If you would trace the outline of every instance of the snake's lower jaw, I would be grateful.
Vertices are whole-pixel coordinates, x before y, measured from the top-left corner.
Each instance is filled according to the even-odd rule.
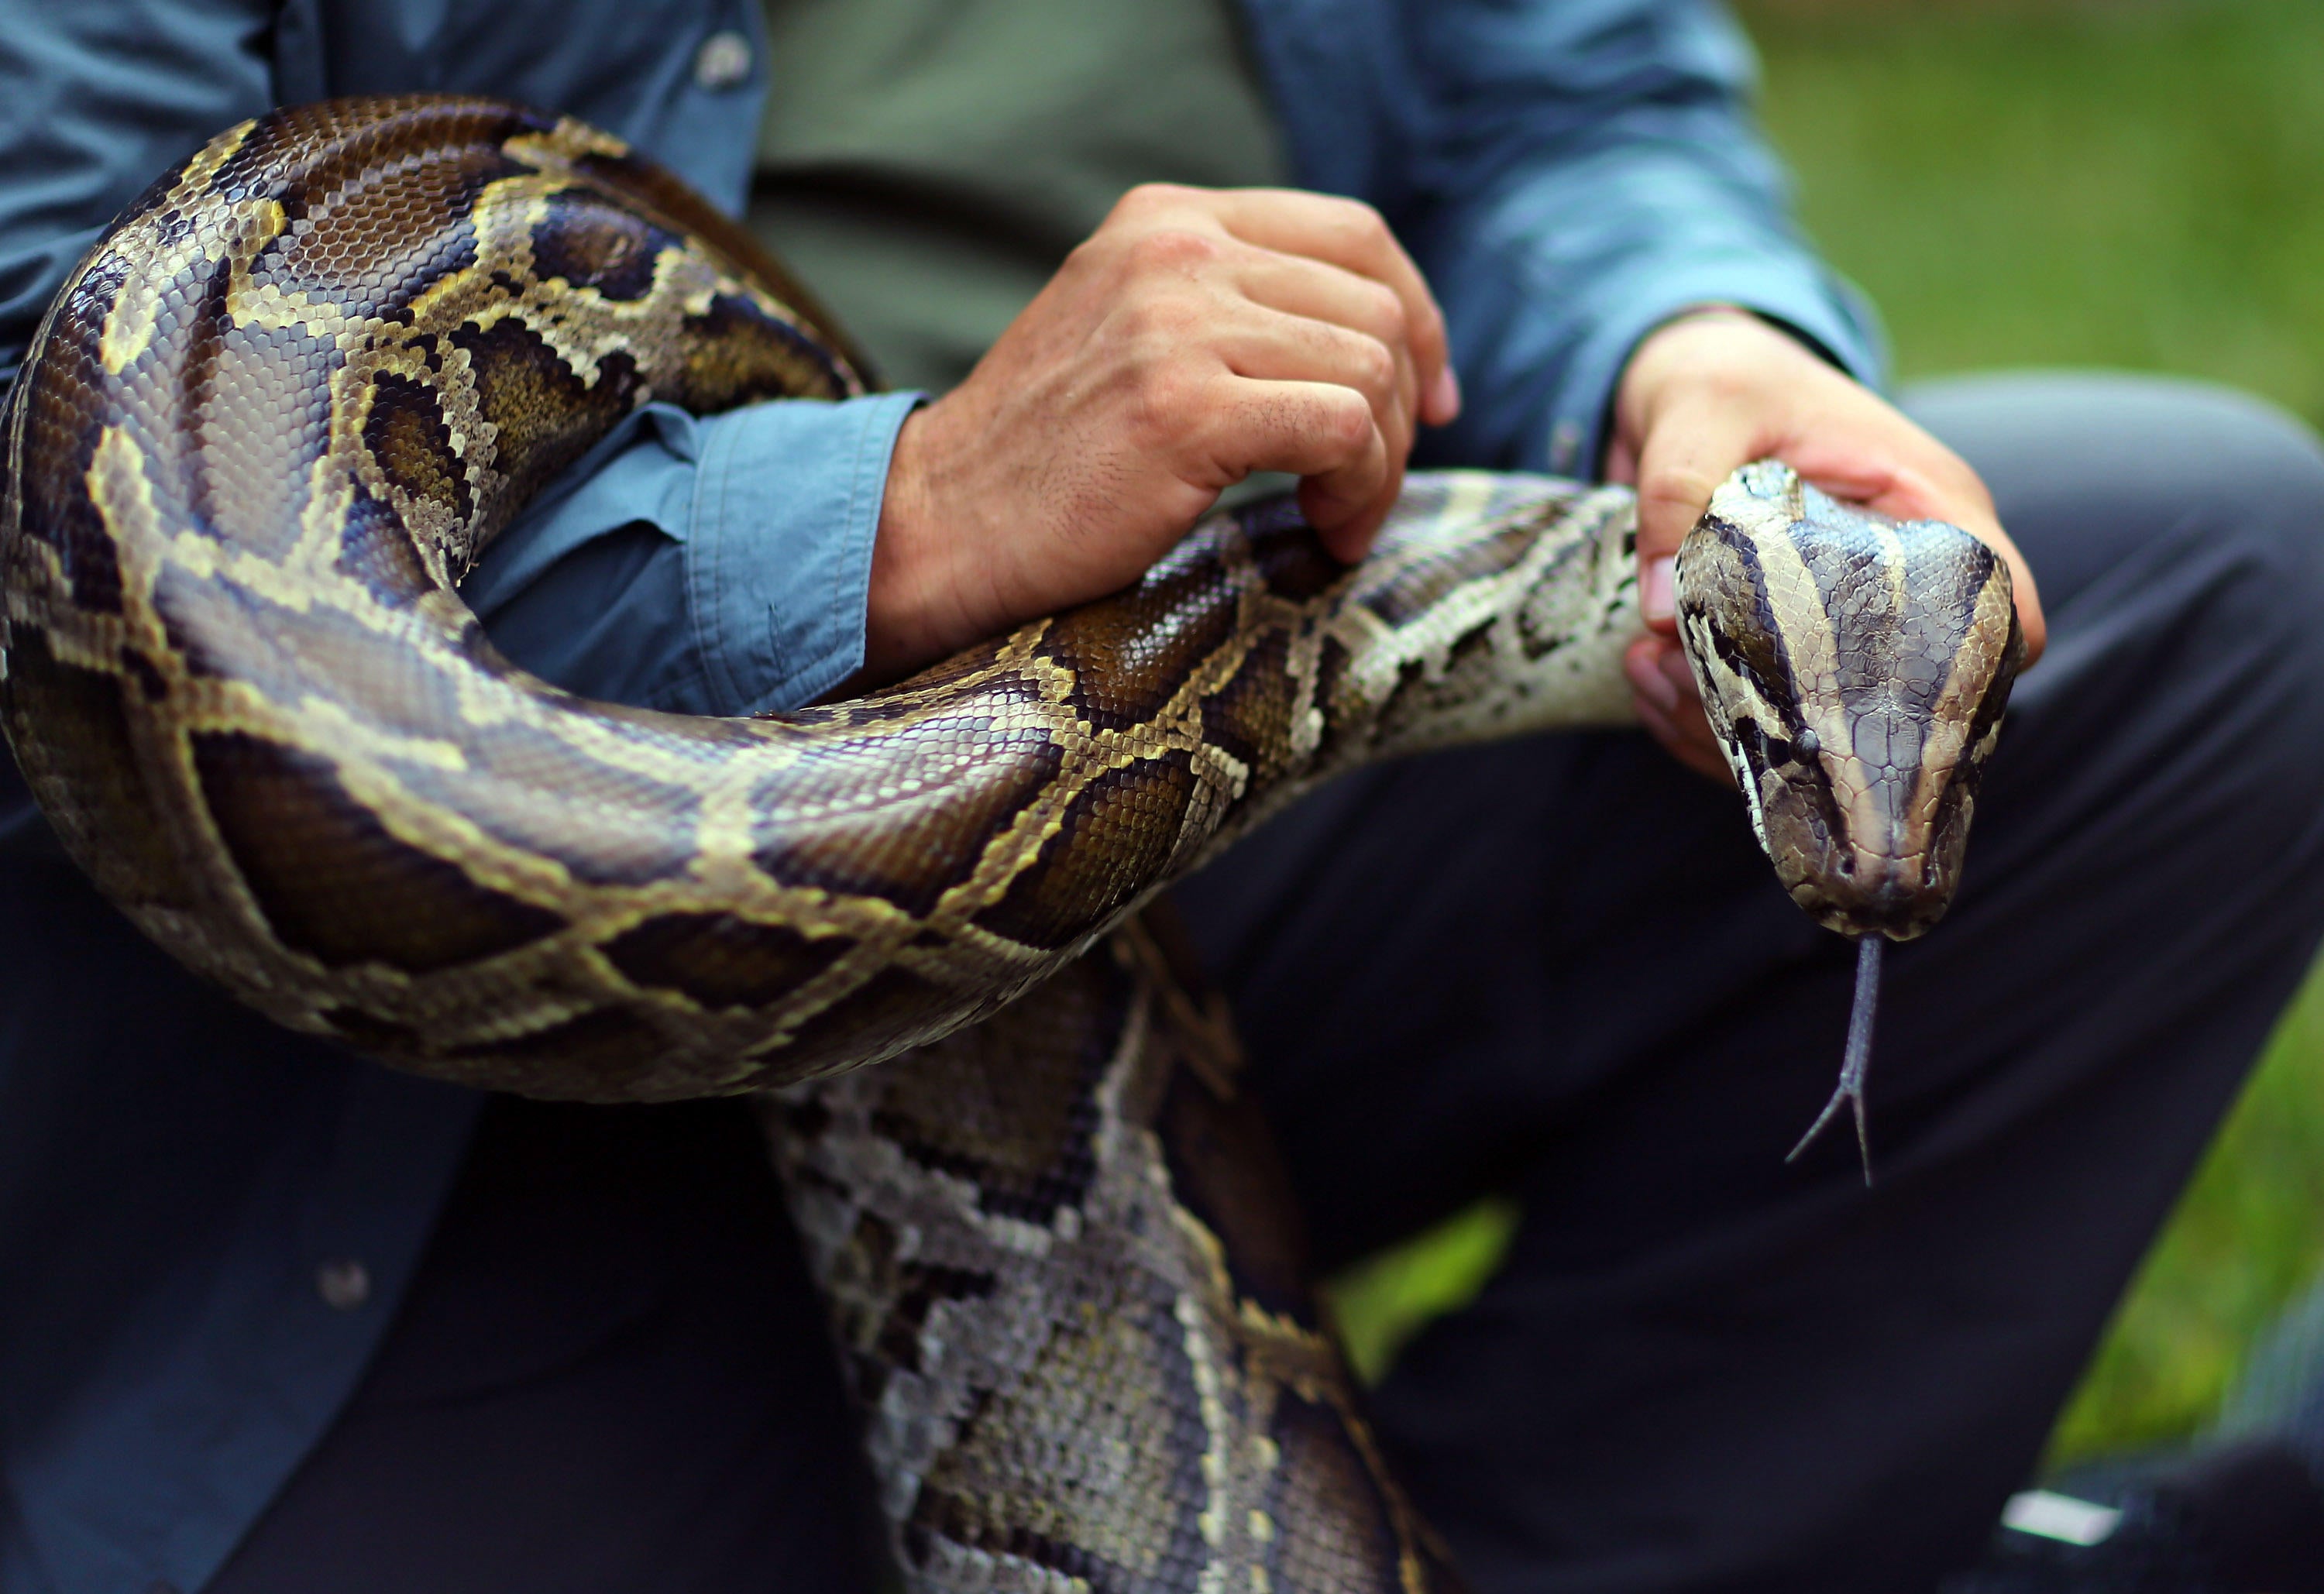
[[[1877,934],[1898,942],[1919,937],[1941,919],[1950,905],[1950,884],[1931,886],[1923,883],[1917,861],[1871,860],[1837,876],[1784,880],[1797,905],[1827,928],[1851,936]]]
[[[1979,771],[1976,766],[1923,771],[1923,781],[1937,795],[1926,803],[1927,818],[1915,819],[1916,803],[1866,804],[1852,815],[1831,799],[1835,787],[1847,790],[1851,769],[1838,779],[1811,780],[1794,764],[1756,769],[1761,840],[1780,882],[1799,907],[1825,927],[1852,936],[1877,934],[1899,942],[1917,938],[1944,917],[1960,882]]]
[[[1960,847],[1939,850],[1932,869],[1929,849],[1893,832],[1868,839],[1854,836],[1821,798],[1823,789],[1798,779],[1796,771],[1760,770],[1757,781],[1760,840],[1783,889],[1803,911],[1826,927],[1849,936],[1878,934],[1898,941],[1914,938],[1933,926],[1945,913],[1959,873]]]

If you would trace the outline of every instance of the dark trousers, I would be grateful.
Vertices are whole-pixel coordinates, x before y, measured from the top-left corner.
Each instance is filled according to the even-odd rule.
[[[1177,893],[1185,919],[1233,1003],[1327,1266],[1347,1261],[1490,1193],[1515,1194],[1525,1216],[1507,1261],[1474,1305],[1424,1331],[1378,1392],[1381,1432],[1481,1594],[1585,1590],[1914,1590],[1977,1553],[2006,1493],[2020,1484],[2106,1316],[2324,933],[2324,453],[2273,411],[2216,391],[2134,378],[2009,377],[1924,389],[1909,407],[1981,471],[2040,578],[2052,624],[2050,657],[2022,683],[1979,806],[1962,896],[1937,932],[1890,954],[1870,1086],[1877,1187],[1865,1191],[1847,1135],[1782,1160],[1830,1091],[1842,1048],[1851,956],[1778,890],[1731,795],[1682,771],[1635,733],[1532,740],[1371,770],[1317,796]],[[710,1215],[775,1198],[733,1117],[706,1108],[498,1109],[372,1381],[217,1584],[230,1594],[301,1589],[821,1590],[868,1578],[853,1462],[798,1264],[770,1222]],[[558,1152],[626,1121],[676,1145],[642,1227],[633,1200],[591,1194],[605,1159]],[[560,1350],[443,1387],[445,1368],[555,1332]]]

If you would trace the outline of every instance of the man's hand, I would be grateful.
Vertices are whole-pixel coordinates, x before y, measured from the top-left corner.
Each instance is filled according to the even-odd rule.
[[[1302,475],[1301,506],[1334,553],[1351,560],[1364,552],[1397,493],[1416,426],[1452,419],[1460,397],[1447,362],[1443,318],[1419,272],[1374,210],[1353,201],[1285,190],[1209,190],[1157,185],[1133,189],[1009,328],[960,388],[909,418],[898,438],[873,556],[865,677],[891,678],[1025,620],[1103,594],[1133,581],[1189,530],[1223,488],[1259,470]]]
[[[2034,579],[2022,556],[2001,528],[1984,484],[1963,461],[1876,396],[1783,332],[1738,309],[1711,309],[1683,316],[1651,333],[1635,351],[1618,388],[1606,474],[1638,487],[1641,596],[1649,631],[1630,648],[1625,663],[1640,720],[1681,762],[1723,780],[1730,779],[1676,639],[1670,560],[1720,484],[1738,466],[1760,457],[1776,457],[1826,491],[1899,519],[1939,519],[1960,526],[1994,548],[2009,562],[2029,667],[2043,650],[2046,630]]]

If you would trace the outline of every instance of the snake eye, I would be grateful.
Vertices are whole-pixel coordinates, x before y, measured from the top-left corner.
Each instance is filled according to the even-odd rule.
[[[1820,739],[1812,729],[1803,728],[1794,744],[1800,757],[1812,759],[1819,755],[1821,749]]]

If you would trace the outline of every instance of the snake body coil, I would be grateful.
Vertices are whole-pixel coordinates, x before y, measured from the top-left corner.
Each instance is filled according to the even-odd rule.
[[[1290,1218],[1232,1080],[1231,1043],[1133,922],[1100,957],[1080,957],[1161,885],[1335,770],[1462,739],[1622,718],[1618,651],[1635,627],[1627,495],[1526,477],[1416,477],[1370,560],[1342,571],[1283,504],[1211,520],[1132,590],[1002,638],[866,700],[752,720],[701,720],[581,701],[502,660],[456,594],[457,579],[540,485],[650,398],[706,412],[766,397],[844,398],[862,386],[841,341],[748,238],[668,177],[593,129],[486,101],[410,97],[286,110],[226,133],[139,199],[73,274],[42,327],[7,410],[0,720],[43,810],[99,887],[176,957],[281,1022],[447,1079],[535,1094],[630,1101],[792,1086],[766,1107],[799,1220],[836,1315],[905,1569],[922,1588],[1423,1590],[1449,1574],[1379,1460],[1304,1291]],[[1821,761],[1783,675],[1807,633],[1775,603],[1775,651],[1688,636],[1758,696],[1726,718],[1766,840],[1821,833],[1793,889],[1831,923],[1900,932],[1898,871],[1851,897],[1832,859],[1911,854],[1941,910],[1960,847],[1914,843],[1945,804],[1960,824],[2006,686],[2007,644],[1990,640],[1997,563],[1973,542],[1950,553],[2000,683],[1970,681],[1956,615],[1925,629],[1941,733],[1882,732],[1892,782],[1835,804],[1824,764],[1861,773],[1846,720],[1820,719]],[[1786,475],[1763,474],[1729,502],[1729,563],[1756,560],[1754,517],[1813,518]]]

